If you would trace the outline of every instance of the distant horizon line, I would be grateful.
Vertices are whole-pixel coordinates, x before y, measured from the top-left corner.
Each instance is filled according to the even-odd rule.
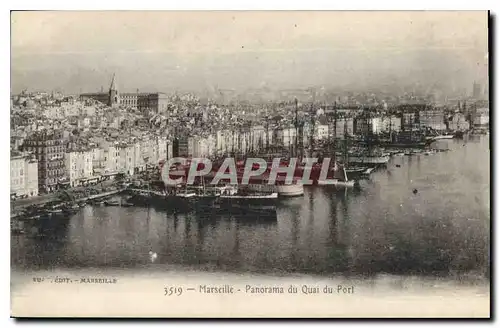
[[[428,96],[433,94],[428,92],[417,90],[411,90],[400,92],[393,92],[380,90],[384,88],[369,88],[362,90],[350,89],[346,86],[344,87],[336,87],[326,88],[321,92],[322,87],[303,87],[279,89],[272,89],[268,87],[254,87],[238,89],[231,89],[225,88],[217,89],[213,91],[207,88],[203,90],[198,90],[183,88],[168,88],[161,90],[154,88],[149,89],[145,88],[119,90],[119,94],[156,93],[160,93],[172,95],[185,95],[189,94],[201,97],[205,97],[209,94],[217,96],[236,96],[245,95],[246,92],[262,91],[267,92],[299,92],[302,94],[289,96],[308,97],[340,97],[347,96],[347,93],[362,94],[371,93],[376,94],[383,94],[393,96],[399,96],[403,95]],[[80,89],[79,91],[68,92],[60,88],[45,89],[33,88],[19,88],[19,91],[10,90],[11,96],[21,94],[25,91],[28,93],[60,93],[66,95],[74,95],[91,94],[108,93],[108,87],[100,89],[95,89],[92,91]],[[454,94],[462,92],[469,89],[464,87],[454,91],[443,93],[446,95],[454,96]],[[484,87],[486,85],[477,81],[471,81],[471,85],[478,84]],[[220,95],[219,92],[235,93],[227,95]],[[404,88],[411,88],[411,85],[401,87]],[[440,93],[444,91],[439,89]],[[330,94],[335,92],[336,95]],[[419,84],[413,84],[416,86]]]

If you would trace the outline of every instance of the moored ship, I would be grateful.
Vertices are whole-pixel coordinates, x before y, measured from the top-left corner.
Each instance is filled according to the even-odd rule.
[[[370,151],[362,150],[360,151],[355,151],[350,153],[348,159],[348,163],[351,164],[377,165],[383,165],[388,163],[390,159],[390,155],[388,153],[384,153],[380,151]]]

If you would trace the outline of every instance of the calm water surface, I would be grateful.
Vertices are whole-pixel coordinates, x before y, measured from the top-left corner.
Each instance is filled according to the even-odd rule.
[[[343,274],[358,274],[367,275],[383,273],[409,275],[440,275],[444,276],[471,275],[489,278],[490,193],[489,141],[487,137],[474,137],[467,141],[449,140],[440,142],[439,147],[449,147],[451,151],[428,156],[394,157],[385,169],[377,170],[369,179],[362,182],[360,190],[341,191],[323,187],[307,187],[304,197],[282,200],[274,220],[257,221],[250,218],[223,216],[213,218],[197,216],[193,214],[172,214],[153,209],[87,206],[68,220],[66,225],[50,236],[36,238],[28,235],[12,236],[11,259],[14,270],[28,271],[44,269],[87,268],[125,268],[138,271],[144,266],[161,268],[170,267],[218,271],[278,273]],[[152,248],[158,255],[157,261],[151,265],[148,253]]]

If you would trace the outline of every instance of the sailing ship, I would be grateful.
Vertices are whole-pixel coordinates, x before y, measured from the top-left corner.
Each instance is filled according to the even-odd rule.
[[[350,162],[349,152],[348,151],[349,137],[347,131],[347,125],[344,124],[344,141],[342,165],[338,163],[336,157],[336,152],[334,152],[334,166],[332,170],[328,170],[333,172],[333,179],[319,179],[317,183],[320,185],[334,185],[340,187],[353,187],[357,184],[357,180],[351,179],[348,176],[348,166]],[[366,168],[355,167],[357,168],[351,168],[351,172],[354,173],[355,172],[360,174],[366,170]],[[336,112],[335,115],[336,118]]]

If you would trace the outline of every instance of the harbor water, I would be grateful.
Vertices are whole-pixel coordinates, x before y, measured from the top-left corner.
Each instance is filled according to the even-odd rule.
[[[27,234],[11,236],[11,262],[13,272],[27,273],[50,270],[110,270],[126,276],[138,274],[145,271],[181,270],[273,275],[290,275],[367,277],[381,275],[432,277],[438,276],[444,279],[473,279],[489,283],[490,215],[490,153],[488,136],[471,137],[467,140],[441,140],[439,147],[449,147],[450,151],[427,155],[393,156],[386,167],[374,171],[368,179],[362,181],[359,189],[340,189],[333,187],[307,186],[303,196],[279,200],[275,217],[257,221],[250,216],[221,215],[208,217],[194,213],[176,214],[152,208],[138,207],[126,207],[87,206],[61,223],[62,227],[51,234],[40,236]],[[151,250],[157,254],[157,260],[152,264],[148,255]]]

